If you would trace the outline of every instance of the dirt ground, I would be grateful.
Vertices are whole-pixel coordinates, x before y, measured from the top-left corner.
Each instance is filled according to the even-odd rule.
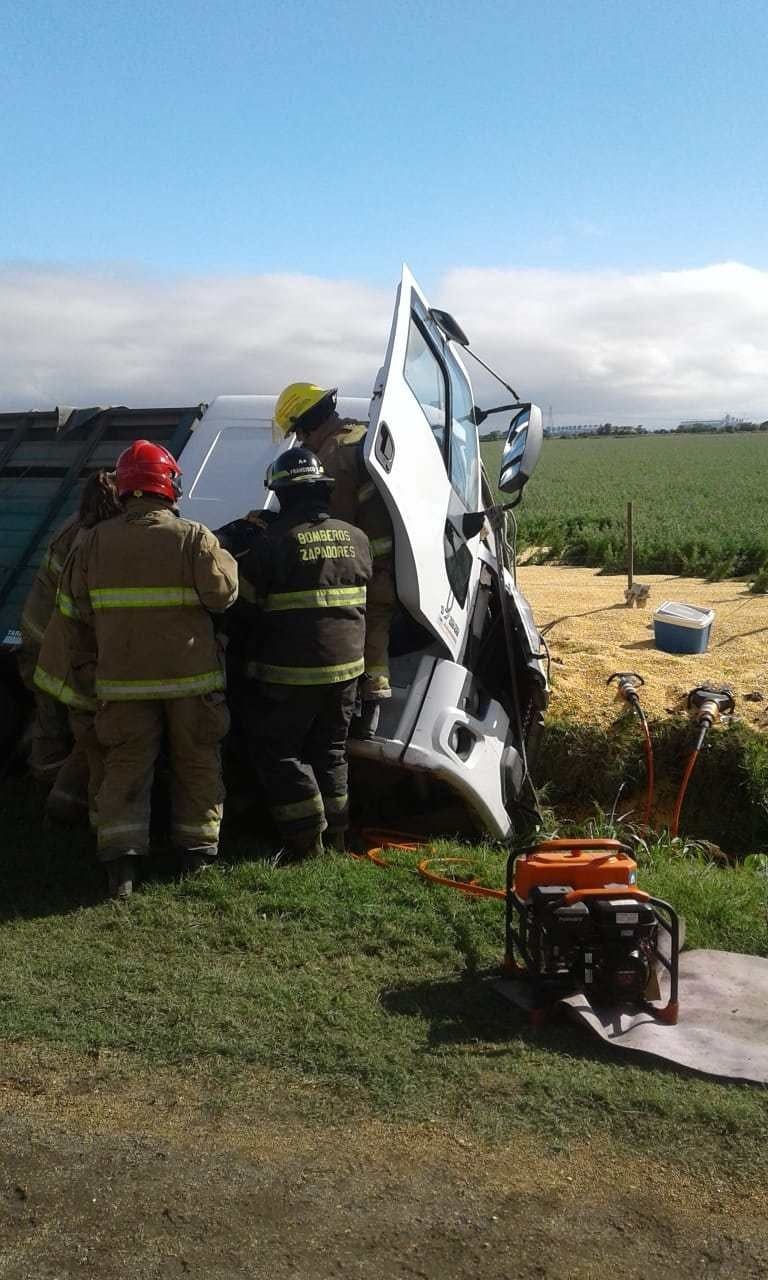
[[[257,1074],[235,1106],[188,1071],[138,1069],[125,1054],[90,1056],[5,1044],[0,1069],[0,1275],[6,1280],[51,1280],[90,1274],[104,1280],[162,1280],[175,1276],[222,1280],[258,1277],[298,1280],[337,1277],[515,1280],[639,1280],[654,1274],[701,1280],[761,1280],[768,1272],[768,1189],[730,1187],[710,1168],[693,1177],[646,1161],[619,1161],[613,1151],[586,1142],[566,1155],[547,1155],[532,1138],[492,1148],[469,1136],[432,1127],[416,1128],[340,1115],[322,1129],[295,1117],[291,1094],[276,1081]]]
[[[518,583],[531,603],[539,628],[543,630],[552,655],[552,697],[549,713],[608,725],[621,710],[614,693],[606,687],[606,679],[616,670],[635,670],[644,677],[643,704],[649,717],[662,719],[671,712],[683,709],[686,692],[702,682],[731,684],[736,698],[738,716],[757,729],[768,730],[768,596],[748,594],[748,582],[729,580],[710,584],[702,580],[642,574],[641,581],[651,585],[649,604],[644,608],[627,608],[623,596],[625,576],[603,576],[590,568],[524,565],[518,569]],[[702,655],[673,655],[654,648],[653,611],[668,600],[715,608],[715,617],[708,652]],[[762,694],[760,701],[744,701],[745,694]]]

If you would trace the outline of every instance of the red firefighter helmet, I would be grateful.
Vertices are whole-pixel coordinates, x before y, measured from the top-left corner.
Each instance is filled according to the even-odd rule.
[[[121,498],[134,493],[149,492],[176,502],[181,495],[181,471],[174,457],[166,448],[146,440],[137,440],[121,453],[116,463],[116,472],[118,493]]]

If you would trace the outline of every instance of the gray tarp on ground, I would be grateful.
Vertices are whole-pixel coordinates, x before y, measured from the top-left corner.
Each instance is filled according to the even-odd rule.
[[[631,1013],[595,1008],[583,993],[564,998],[559,1006],[607,1043],[626,1050],[647,1054],[718,1078],[768,1084],[768,959],[721,951],[697,950],[681,954],[679,992],[680,1015],[677,1026],[664,1026],[647,1013]],[[497,991],[519,1007],[530,1008],[528,983],[519,979],[501,979],[495,984]]]

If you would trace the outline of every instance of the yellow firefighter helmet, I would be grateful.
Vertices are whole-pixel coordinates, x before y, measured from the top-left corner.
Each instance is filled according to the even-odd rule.
[[[311,383],[297,382],[286,386],[278,398],[274,413],[274,420],[277,427],[284,436],[295,430],[309,430],[321,424],[335,410],[337,389],[322,388]]]

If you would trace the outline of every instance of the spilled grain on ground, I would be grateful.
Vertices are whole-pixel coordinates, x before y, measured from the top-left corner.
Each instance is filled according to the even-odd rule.
[[[754,728],[768,731],[768,596],[749,594],[749,582],[732,579],[715,583],[666,575],[639,575],[652,588],[647,608],[627,608],[623,595],[626,577],[605,575],[591,568],[525,565],[518,569],[518,583],[530,601],[538,626],[544,633],[552,658],[552,697],[549,714],[608,726],[621,712],[615,691],[606,688],[606,679],[616,670],[635,670],[644,676],[643,704],[650,719],[660,719],[684,709],[686,692],[701,682],[728,683],[735,692],[738,716]],[[700,655],[672,655],[655,648],[652,612],[667,599],[715,609],[715,618],[708,653]],[[745,694],[762,694],[764,700],[745,701]]]

